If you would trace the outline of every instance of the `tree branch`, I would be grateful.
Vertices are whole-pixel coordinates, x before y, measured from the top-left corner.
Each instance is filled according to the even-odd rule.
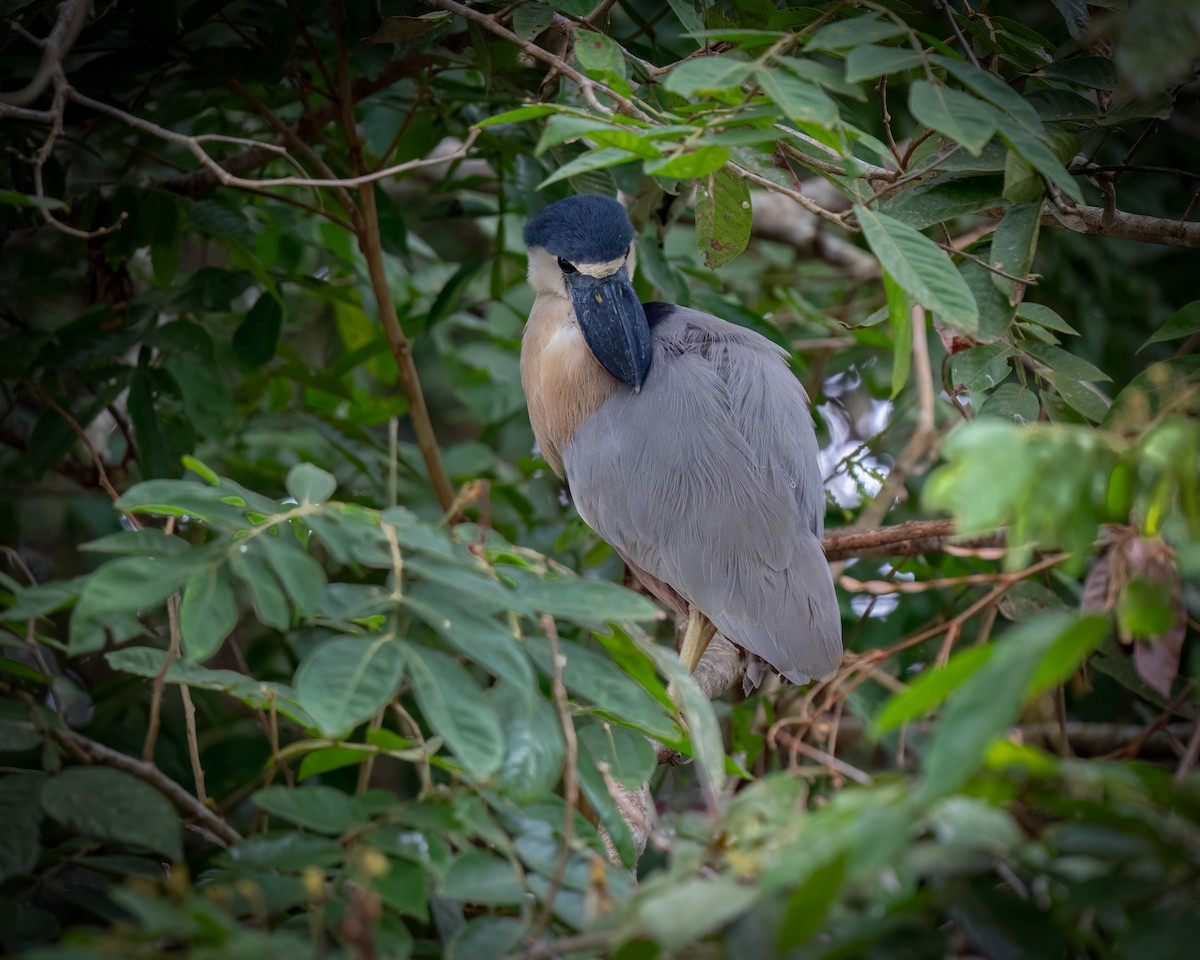
[[[1064,226],[1074,232],[1140,242],[1200,249],[1200,222],[1169,219],[1116,211],[1110,214],[1101,207],[1077,206],[1043,213],[1041,223],[1048,226]],[[986,211],[986,215],[998,219],[1004,215],[1005,210],[996,208]]]

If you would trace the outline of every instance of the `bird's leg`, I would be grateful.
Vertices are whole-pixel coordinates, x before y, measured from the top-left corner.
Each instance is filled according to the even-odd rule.
[[[688,622],[680,652],[680,657],[690,673],[694,673],[717,629],[700,610],[694,606],[689,605]]]

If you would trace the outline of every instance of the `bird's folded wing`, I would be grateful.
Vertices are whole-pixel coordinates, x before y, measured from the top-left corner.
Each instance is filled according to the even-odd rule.
[[[804,393],[775,346],[753,332],[691,310],[647,306],[654,325],[655,352],[651,372],[641,392],[620,391],[605,402],[577,431],[563,459],[573,496],[584,521],[639,567],[674,588],[702,611],[727,638],[761,657],[794,683],[829,674],[841,659],[840,619],[831,577],[821,547],[824,499],[812,422]]]

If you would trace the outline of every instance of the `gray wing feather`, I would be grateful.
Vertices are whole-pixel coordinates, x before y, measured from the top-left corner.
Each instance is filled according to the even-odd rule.
[[[653,329],[654,357],[649,377],[639,395],[626,390],[614,394],[578,429],[563,459],[578,512],[590,526],[639,567],[671,586],[707,615],[721,633],[797,683],[830,674],[841,658],[840,616],[830,572],[822,550],[824,496],[811,417],[804,391],[787,367],[781,350],[756,333],[696,311],[677,308]]]

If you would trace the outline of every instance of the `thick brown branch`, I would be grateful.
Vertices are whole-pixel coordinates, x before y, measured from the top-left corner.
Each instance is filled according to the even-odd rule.
[[[966,549],[983,549],[1003,547],[1003,535],[998,533],[965,540],[955,538],[953,520],[939,520],[912,521],[892,526],[862,530],[836,531],[826,534],[823,544],[828,560],[837,561],[856,557],[915,556],[925,553],[943,551],[950,547]]]
[[[1169,219],[1117,211],[1110,214],[1100,207],[1083,206],[1042,213],[1041,223],[1048,226],[1065,226],[1075,232],[1086,234],[1147,243],[1196,248],[1200,248],[1200,222]],[[1004,215],[1004,208],[988,210],[986,215],[998,218]]]

